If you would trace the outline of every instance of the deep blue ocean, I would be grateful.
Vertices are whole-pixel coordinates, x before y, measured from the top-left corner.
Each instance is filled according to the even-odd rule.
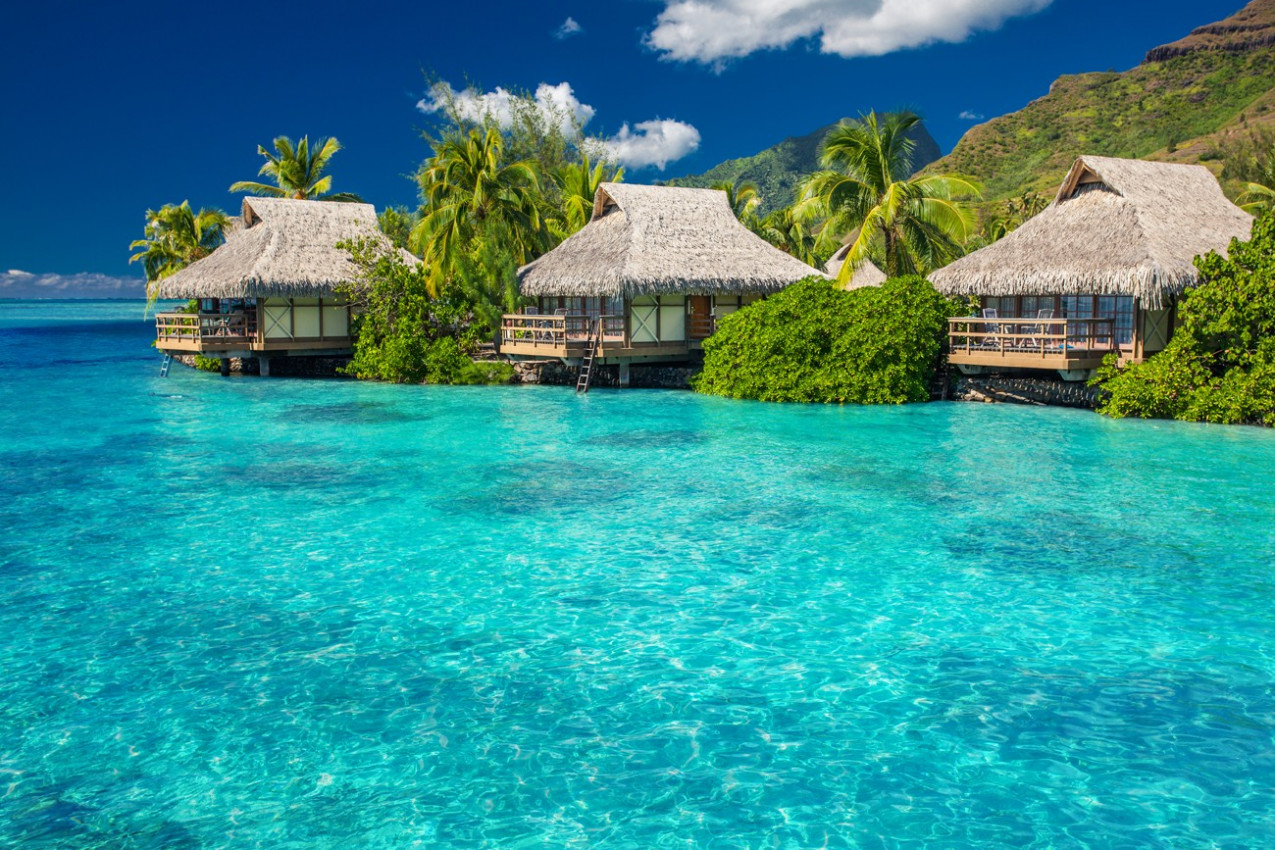
[[[163,379],[140,303],[0,302],[0,848],[1261,848],[1275,843],[1275,432],[1105,418],[1062,409],[944,403],[881,409],[761,405],[667,391],[383,386],[344,381],[224,378],[177,366]]]

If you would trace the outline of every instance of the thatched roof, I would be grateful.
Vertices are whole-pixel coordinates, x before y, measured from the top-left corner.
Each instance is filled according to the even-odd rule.
[[[380,232],[374,207],[368,204],[248,197],[243,200],[241,225],[230,231],[224,243],[209,255],[160,282],[159,297],[168,298],[329,297],[339,285],[354,281],[357,272],[347,251],[335,247],[337,242],[363,237],[385,240]]]
[[[1233,238],[1247,239],[1253,218],[1227,200],[1213,175],[1203,166],[1086,156],[1077,159],[1052,204],[1006,237],[933,273],[929,278],[941,292],[956,295],[1082,295],[1111,294],[1136,296],[1150,309],[1165,307],[1169,299],[1200,280],[1192,259],[1211,250],[1225,252]]]
[[[534,296],[632,296],[652,294],[722,294],[771,293],[819,272],[769,244],[737,222],[723,191],[604,182],[597,191],[591,222],[550,252],[518,270],[521,293]]]
[[[866,261],[854,270],[845,288],[849,290],[882,285],[887,279],[885,273],[871,261]],[[824,265],[824,271],[830,276],[835,278],[843,266],[852,244],[843,244]]]

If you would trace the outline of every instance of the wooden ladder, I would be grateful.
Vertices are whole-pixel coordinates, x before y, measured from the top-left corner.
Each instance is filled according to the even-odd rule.
[[[167,377],[169,373],[170,368],[173,358],[171,354],[165,353],[162,361],[159,375],[162,377]]]
[[[578,394],[587,394],[590,388],[592,371],[600,343],[600,328],[601,320],[599,319],[596,325],[591,323],[589,335],[587,339],[587,351],[582,361],[577,381],[576,390]]]

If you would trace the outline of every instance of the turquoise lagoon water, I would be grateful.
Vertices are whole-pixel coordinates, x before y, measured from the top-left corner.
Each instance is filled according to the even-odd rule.
[[[1118,421],[1066,410],[938,404],[884,410],[738,404],[675,392],[595,391],[584,399],[559,388],[418,388],[291,380],[223,379],[177,367],[162,380],[139,305],[0,302],[0,846],[102,848],[556,847],[1183,848],[1275,846],[1275,434],[1254,430]]]

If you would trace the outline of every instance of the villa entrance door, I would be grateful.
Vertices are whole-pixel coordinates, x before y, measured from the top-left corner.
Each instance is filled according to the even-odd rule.
[[[690,340],[702,340],[711,335],[713,330],[712,323],[711,300],[710,296],[701,296],[693,295],[687,297],[688,311],[687,335]]]

